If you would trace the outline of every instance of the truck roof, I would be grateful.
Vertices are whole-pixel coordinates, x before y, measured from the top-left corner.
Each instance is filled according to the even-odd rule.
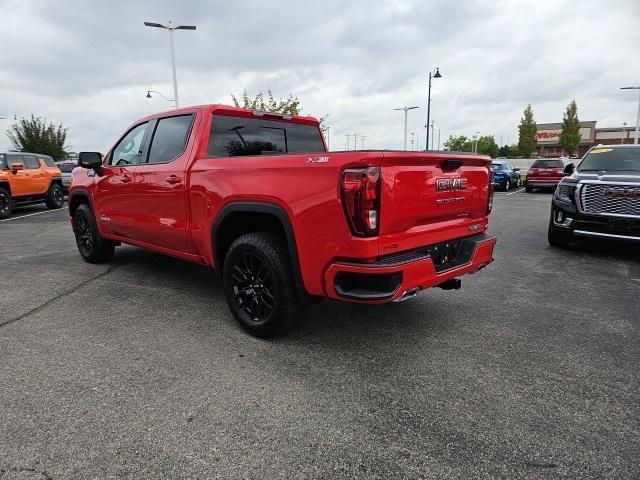
[[[170,114],[177,115],[175,114],[186,113],[195,109],[208,110],[213,114],[252,118],[262,118],[274,120],[286,121],[303,124],[318,126],[320,122],[317,118],[310,116],[284,114],[275,112],[266,112],[238,107],[221,104],[204,104],[202,105],[196,105],[158,112],[143,118],[142,120],[146,120]]]

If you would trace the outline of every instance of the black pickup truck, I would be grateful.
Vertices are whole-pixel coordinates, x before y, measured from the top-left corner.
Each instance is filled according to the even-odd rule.
[[[565,169],[566,177],[558,184],[553,197],[548,232],[548,242],[554,246],[568,246],[578,237],[587,237],[620,240],[640,241],[640,145],[599,145],[589,150],[577,167],[569,163]]]

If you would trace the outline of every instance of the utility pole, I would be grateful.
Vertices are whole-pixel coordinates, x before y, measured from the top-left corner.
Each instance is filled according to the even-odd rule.
[[[350,148],[350,139],[351,135],[350,134],[346,134],[345,137],[345,150],[347,150],[347,152]]]
[[[144,21],[144,25],[149,27],[153,27],[165,29],[169,31],[172,72],[173,85],[175,106],[179,108],[178,92],[176,68],[175,60],[174,43],[174,39],[173,35],[175,30],[196,30],[196,25],[185,25],[173,26],[171,21],[168,22],[168,26],[163,25],[158,23]]]
[[[438,128],[438,150],[440,150],[440,132],[441,134],[440,128]]]
[[[411,145],[411,149],[412,151],[414,150],[414,146],[415,134],[416,133],[412,132],[409,134],[411,135],[411,139],[410,141]]]
[[[621,89],[626,90],[638,90],[638,104],[637,117],[635,131],[635,135],[634,144],[638,144],[639,140],[640,118],[640,86],[636,86],[632,87],[621,87]]]
[[[351,136],[353,136],[354,142],[354,150],[357,150],[357,139],[358,135],[359,134],[355,133]]]
[[[404,111],[404,143],[403,143],[405,152],[407,149],[407,127],[408,111],[414,109],[421,108],[417,106],[409,107],[404,106],[406,107],[397,108],[393,110],[400,111]]]
[[[432,120],[431,123],[431,150],[433,150],[434,142],[434,136],[435,138],[434,131],[434,120]]]
[[[366,136],[365,135],[361,135],[361,149],[364,150],[365,140]]]
[[[622,134],[621,139],[621,144],[624,144],[624,142],[626,131],[626,127],[627,123],[625,122],[623,122]]]

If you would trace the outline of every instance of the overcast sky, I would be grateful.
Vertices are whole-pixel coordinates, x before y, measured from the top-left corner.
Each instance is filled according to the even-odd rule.
[[[0,117],[0,131],[5,132],[15,116],[39,115],[69,127],[68,141],[73,150],[106,150],[135,118],[171,107],[162,97],[144,98],[150,88],[172,97],[168,32],[143,26],[143,21],[197,25],[197,31],[176,31],[176,54],[181,105],[231,102],[230,93],[240,94],[245,87],[251,95],[270,88],[276,96],[299,95],[305,115],[328,116],[332,149],[344,149],[346,133],[366,134],[365,147],[401,148],[404,115],[392,109],[406,105],[422,107],[409,113],[409,130],[425,140],[427,77],[429,70],[439,66],[443,77],[432,82],[432,118],[441,130],[442,142],[449,134],[493,134],[498,142],[517,141],[517,125],[525,105],[531,103],[538,123],[559,121],[568,102],[575,98],[581,120],[598,120],[597,127],[635,125],[637,93],[618,89],[622,86],[640,84],[640,4],[639,0],[562,2],[558,1],[326,1],[107,1],[66,0],[54,1],[0,0],[3,31],[0,43]],[[8,148],[8,139],[0,134],[0,150]]]

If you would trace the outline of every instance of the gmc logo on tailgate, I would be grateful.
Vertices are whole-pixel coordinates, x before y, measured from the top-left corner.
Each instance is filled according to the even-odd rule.
[[[445,179],[436,179],[436,191],[444,191],[467,190],[467,178],[447,178]]]

